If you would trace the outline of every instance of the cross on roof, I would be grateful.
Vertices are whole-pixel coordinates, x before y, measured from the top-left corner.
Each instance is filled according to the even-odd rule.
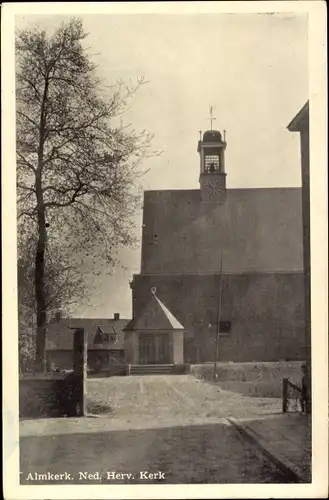
[[[213,121],[217,119],[214,117],[213,116],[213,111],[214,109],[212,105],[210,107],[210,118],[208,120],[210,121],[211,127],[211,131],[212,129]]]

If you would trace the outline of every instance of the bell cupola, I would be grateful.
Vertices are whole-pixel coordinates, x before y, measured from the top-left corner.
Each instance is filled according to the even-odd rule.
[[[222,139],[222,135],[219,131],[210,129],[202,134],[200,131],[200,139],[198,143],[198,150],[200,157],[200,176],[199,180],[202,198],[203,202],[224,203],[226,198],[226,184],[225,161],[225,150],[226,146],[225,137],[225,130]],[[214,119],[212,117],[212,107],[211,110],[211,126]]]

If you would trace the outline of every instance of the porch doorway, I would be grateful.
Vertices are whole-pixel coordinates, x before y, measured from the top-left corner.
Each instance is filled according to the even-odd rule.
[[[172,363],[172,346],[170,340],[170,335],[165,333],[157,333],[151,334],[139,334],[139,364],[168,364]]]

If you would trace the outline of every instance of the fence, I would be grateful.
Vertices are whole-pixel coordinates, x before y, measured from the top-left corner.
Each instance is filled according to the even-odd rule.
[[[307,391],[305,393],[300,387],[293,383],[287,378],[283,378],[282,393],[282,410],[284,414],[291,411],[302,411],[306,413],[310,413],[310,396]]]

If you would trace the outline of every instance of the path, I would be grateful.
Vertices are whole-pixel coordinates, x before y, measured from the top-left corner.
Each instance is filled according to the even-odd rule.
[[[262,453],[269,454],[273,462],[296,482],[311,482],[311,417],[297,413],[287,413],[285,414],[273,415],[255,419],[232,419],[231,421],[237,428],[250,442],[255,442]]]

